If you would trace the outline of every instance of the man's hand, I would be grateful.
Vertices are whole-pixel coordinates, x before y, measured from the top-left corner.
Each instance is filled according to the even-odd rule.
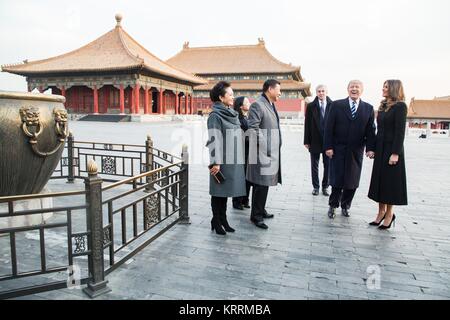
[[[310,149],[310,145],[306,144],[304,146],[309,150]]]
[[[333,157],[334,153],[333,149],[328,149],[330,150],[326,150],[326,152],[325,152],[327,156],[331,159]]]
[[[375,155],[376,154],[372,151],[368,151],[367,153],[366,151],[366,156],[371,159],[374,159]]]
[[[211,175],[216,175],[220,170],[220,165],[215,165],[211,167],[210,171]]]

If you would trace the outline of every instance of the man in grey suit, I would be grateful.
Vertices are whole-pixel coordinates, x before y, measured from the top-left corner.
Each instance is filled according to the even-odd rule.
[[[249,157],[246,178],[253,186],[251,215],[250,220],[258,227],[264,229],[268,228],[263,219],[273,218],[274,214],[269,214],[265,209],[269,186],[276,186],[279,182],[281,185],[281,162],[280,158],[281,138],[280,126],[278,113],[274,104],[278,100],[281,95],[280,81],[269,79],[263,84],[263,93],[250,107],[248,119],[248,124],[249,128],[246,133],[249,137],[250,144]]]

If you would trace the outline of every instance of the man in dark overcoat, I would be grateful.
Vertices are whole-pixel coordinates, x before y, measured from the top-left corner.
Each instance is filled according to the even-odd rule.
[[[324,85],[318,85],[316,89],[316,97],[312,102],[308,104],[305,115],[304,136],[304,145],[308,150],[310,154],[311,164],[311,174],[313,189],[312,194],[316,197],[319,193],[319,163],[320,157],[322,154],[323,167],[322,190],[323,195],[328,196],[329,178],[329,164],[330,160],[326,155],[323,146],[324,132],[325,122],[329,112],[332,101],[327,95],[327,87]]]
[[[333,102],[325,126],[324,147],[327,156],[331,159],[330,168],[330,184],[332,187],[332,192],[329,198],[329,204],[328,217],[332,219],[335,217],[335,209],[341,206],[343,216],[349,217],[349,210],[357,188],[358,188],[361,174],[364,152],[364,148],[366,148],[366,156],[372,159],[374,158],[375,140],[374,107],[360,99],[363,92],[363,85],[361,81],[357,80],[351,80],[348,86],[348,98],[339,100]]]

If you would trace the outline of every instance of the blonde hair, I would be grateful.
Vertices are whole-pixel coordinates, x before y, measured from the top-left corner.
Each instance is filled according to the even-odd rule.
[[[364,85],[362,81],[355,79],[350,81],[349,82],[347,88],[348,88],[353,84],[359,84],[361,87],[362,88],[364,89]]]
[[[405,101],[405,96],[402,82],[399,80],[386,80],[383,84],[387,84],[388,90],[388,97],[382,100],[379,109],[381,111],[389,111],[396,103]]]

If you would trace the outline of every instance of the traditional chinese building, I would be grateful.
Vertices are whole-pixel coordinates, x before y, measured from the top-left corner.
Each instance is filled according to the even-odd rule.
[[[74,51],[65,54],[39,61],[25,61],[21,64],[1,66],[3,71],[27,77],[28,91],[37,89],[41,92],[51,89],[53,94],[59,94],[66,97],[66,107],[70,112],[77,113],[142,114],[182,114],[193,113],[193,86],[206,84],[205,80],[178,69],[159,59],[143,47],[126,32],[121,25],[122,15],[116,15],[116,27],[96,40]]]
[[[408,114],[407,118],[409,123],[409,128],[432,129],[439,129],[446,130],[450,129],[450,97],[442,97],[431,100],[419,100],[412,98],[408,110]]]
[[[264,81],[271,78],[281,81],[282,96],[277,105],[277,109],[283,113],[297,113],[305,110],[305,97],[310,96],[310,84],[304,82],[300,72],[300,67],[284,63],[278,60],[267,50],[263,39],[259,39],[258,44],[254,45],[211,47],[190,47],[188,42],[184,44],[182,51],[166,61],[170,65],[194,74],[208,80],[209,83],[194,87],[194,110],[207,109],[211,104],[209,97],[209,91],[219,80],[225,80],[231,83],[235,97],[243,95],[254,99],[260,95]]]

